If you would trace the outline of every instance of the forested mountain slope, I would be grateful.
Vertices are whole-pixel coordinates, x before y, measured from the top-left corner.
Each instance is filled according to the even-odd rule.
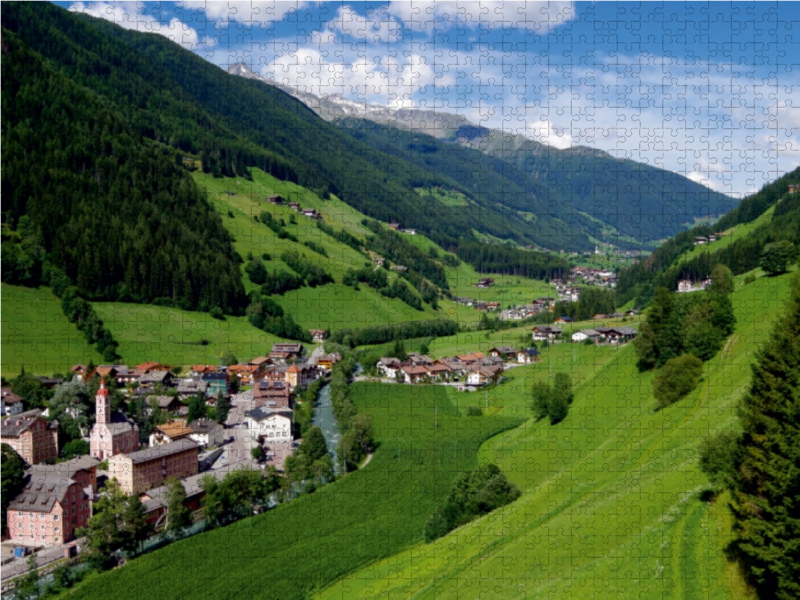
[[[583,146],[559,149],[519,135],[472,124],[460,115],[426,109],[394,108],[361,104],[339,97],[320,98],[260,76],[241,62],[229,66],[228,71],[239,76],[263,81],[297,97],[323,118],[336,123],[352,133],[371,130],[373,138],[380,137],[382,146],[391,145],[390,152],[400,153],[422,170],[430,169],[433,162],[460,159],[463,171],[475,170],[489,177],[500,174],[507,179],[507,189],[492,200],[514,211],[531,213],[542,219],[542,232],[553,226],[561,227],[567,237],[574,230],[584,233],[573,237],[567,247],[576,248],[585,247],[586,234],[624,246],[632,243],[620,239],[620,235],[648,243],[677,234],[697,217],[725,214],[737,203],[735,199],[709,189],[678,174],[630,160],[616,158],[604,151]],[[483,182],[483,189],[497,189],[489,182]],[[552,242],[542,241],[548,247],[559,247]],[[376,139],[368,140],[376,148]],[[469,183],[459,177],[460,184]]]

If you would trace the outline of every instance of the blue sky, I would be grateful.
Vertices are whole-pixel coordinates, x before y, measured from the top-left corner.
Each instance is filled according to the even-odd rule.
[[[163,34],[221,67],[242,60],[263,75],[318,95],[339,93],[355,101],[386,105],[433,108],[466,115],[472,122],[525,135],[561,148],[581,144],[601,148],[616,156],[653,164],[685,175],[716,190],[740,197],[800,165],[800,3],[636,3],[429,1],[397,2],[286,2],[186,0],[182,2],[58,2],[63,6],[111,20],[125,27]]]

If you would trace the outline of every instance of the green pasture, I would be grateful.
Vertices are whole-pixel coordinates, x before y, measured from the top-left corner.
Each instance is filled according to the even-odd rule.
[[[577,384],[569,416],[557,426],[531,420],[486,442],[481,449],[481,461],[497,463],[525,492],[520,500],[429,545],[420,543],[394,556],[376,562],[345,577],[319,595],[323,598],[632,598],[739,598],[748,597],[735,566],[725,561],[722,550],[731,537],[731,519],[723,498],[713,501],[708,482],[697,466],[697,445],[705,436],[736,426],[736,404],[748,387],[754,350],[765,341],[789,294],[789,276],[760,279],[733,294],[739,325],[726,347],[706,365],[706,374],[698,389],[676,404],[656,413],[650,386],[652,375],[637,373],[633,346],[608,351],[603,360],[589,353],[599,349],[577,345],[578,363],[570,363],[568,345],[552,347],[549,362],[574,373]],[[526,390],[533,373],[550,375],[550,368],[538,365],[527,368],[526,380],[498,414],[526,412]]]
[[[164,307],[119,303],[93,303],[94,308],[120,345],[119,352],[127,364],[133,365],[148,361],[156,361],[170,365],[219,364],[221,356],[231,352],[241,361],[268,354],[273,344],[284,340],[253,327],[245,317],[228,317],[223,321],[213,319],[208,313],[194,312]]]
[[[359,411],[373,415],[379,446],[368,466],[314,492],[256,517],[179,542],[129,562],[125,567],[107,573],[79,585],[66,595],[87,599],[147,597],[165,600],[195,597],[207,599],[252,598],[289,600],[308,597],[351,571],[420,543],[424,524],[458,472],[476,467],[480,443],[522,421],[504,417],[461,417],[443,387],[417,387],[360,383],[353,386],[352,398]]]
[[[74,365],[92,360],[99,364],[103,358],[86,342],[82,333],[64,316],[59,299],[54,296],[48,287],[26,288],[2,283],[0,287],[2,294],[2,376],[11,377],[18,375],[23,366],[28,373],[50,376],[54,373],[65,373]]]

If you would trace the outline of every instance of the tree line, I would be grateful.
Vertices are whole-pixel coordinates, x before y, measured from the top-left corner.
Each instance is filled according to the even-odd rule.
[[[332,332],[329,339],[331,343],[343,345],[348,348],[353,348],[357,346],[379,344],[401,339],[409,339],[421,337],[440,337],[454,335],[459,331],[459,323],[446,319],[435,319],[437,320],[416,321],[401,323],[371,326],[359,329],[346,328],[338,329]]]
[[[791,297],[784,315],[775,326],[767,343],[758,351],[749,388],[739,406],[739,423],[734,429],[723,431],[704,440],[699,449],[700,466],[716,490],[729,489],[733,498],[730,504],[734,517],[734,538],[726,550],[744,567],[748,579],[762,598],[778,598],[784,600],[800,597],[800,548],[797,543],[797,532],[800,525],[800,506],[797,501],[800,488],[800,471],[797,466],[800,455],[800,396],[797,392],[800,374],[800,280],[796,275],[793,281]]]

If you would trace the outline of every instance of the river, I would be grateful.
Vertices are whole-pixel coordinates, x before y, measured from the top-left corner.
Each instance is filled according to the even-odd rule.
[[[312,425],[320,427],[326,440],[328,449],[333,459],[337,474],[339,471],[339,466],[336,452],[341,435],[337,421],[334,415],[331,399],[331,390],[329,384],[322,387],[319,393],[312,420]]]

